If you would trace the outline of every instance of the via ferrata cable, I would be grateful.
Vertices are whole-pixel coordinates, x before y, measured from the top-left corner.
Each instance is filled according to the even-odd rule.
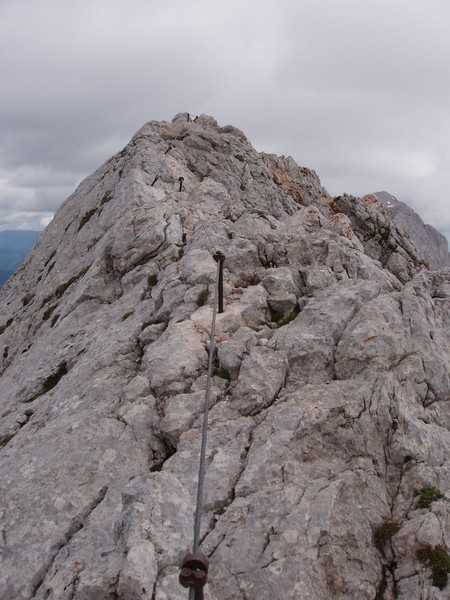
[[[189,588],[189,600],[203,600],[203,587],[206,583],[208,567],[208,559],[199,552],[200,542],[201,516],[203,500],[208,423],[213,359],[215,351],[215,332],[216,318],[219,299],[219,290],[222,273],[222,267],[225,256],[219,251],[213,256],[217,263],[217,267],[210,337],[207,377],[204,404],[198,477],[197,494],[194,527],[193,554],[188,555],[183,562],[179,578],[181,585]]]

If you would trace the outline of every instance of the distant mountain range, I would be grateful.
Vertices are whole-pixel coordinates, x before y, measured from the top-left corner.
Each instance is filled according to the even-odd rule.
[[[19,267],[27,255],[33,247],[41,231],[27,230],[6,230],[0,232],[0,288]]]

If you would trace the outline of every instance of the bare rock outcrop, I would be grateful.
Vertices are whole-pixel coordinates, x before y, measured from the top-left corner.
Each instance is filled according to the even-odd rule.
[[[344,196],[331,199],[313,171],[298,167],[292,159],[256,153],[241,131],[201,114],[194,122],[183,112],[172,121],[147,123],[123,150],[84,181],[64,203],[19,271],[1,291],[0,500],[0,600],[179,600],[189,593],[177,583],[180,563],[192,544],[195,497],[216,268],[214,251],[224,252],[225,311],[217,316],[201,538],[201,548],[211,561],[205,596],[210,600],[392,600],[450,598],[447,573],[450,568],[450,270],[431,271],[422,251],[388,215],[368,200]]]

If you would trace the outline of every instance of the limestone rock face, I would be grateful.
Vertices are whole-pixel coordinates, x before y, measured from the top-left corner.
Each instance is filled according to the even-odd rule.
[[[189,594],[178,582],[179,565],[191,548],[203,410],[217,266],[212,254],[223,251],[225,311],[217,315],[200,548],[211,560],[205,597],[211,600],[373,600],[450,599],[445,570],[450,543],[450,270],[431,271],[423,252],[375,201],[344,196],[331,199],[313,171],[297,166],[292,159],[257,153],[241,131],[202,114],[194,122],[182,112],[172,122],[148,122],[124,149],[84,181],[59,210],[22,267],[1,291],[0,466],[0,600],[32,600],[182,600]]]
[[[421,217],[410,207],[387,192],[383,191],[372,194],[382,205],[386,210],[393,221],[404,229],[416,245],[422,249],[424,256],[432,268],[436,269],[450,267],[450,255],[448,249],[448,242],[445,236],[430,225],[424,223]]]

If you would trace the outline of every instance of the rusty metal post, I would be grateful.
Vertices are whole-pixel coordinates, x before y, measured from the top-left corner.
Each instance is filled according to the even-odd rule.
[[[218,251],[213,256],[214,260],[219,263],[219,270],[218,293],[218,313],[224,313],[223,288],[223,264],[225,259],[225,255],[222,252]]]

